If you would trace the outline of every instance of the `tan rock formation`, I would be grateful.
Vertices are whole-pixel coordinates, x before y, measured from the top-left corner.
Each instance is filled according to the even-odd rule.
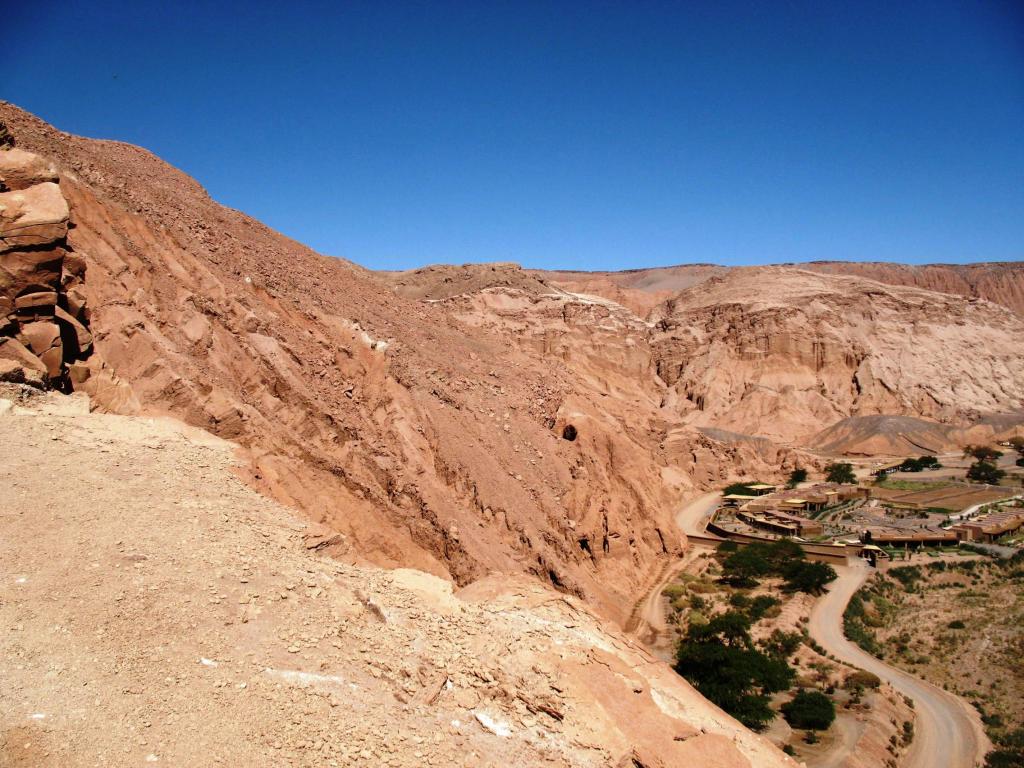
[[[347,536],[354,556],[387,565],[411,565],[467,583],[493,572],[526,573],[599,606],[609,617],[624,615],[660,569],[664,557],[679,552],[683,538],[673,533],[671,514],[686,486],[662,482],[661,465],[596,404],[586,389],[575,399],[571,371],[556,360],[509,346],[506,338],[462,321],[440,305],[404,299],[371,274],[341,260],[325,258],[210,200],[198,184],[139,149],[111,142],[94,142],[62,134],[8,105],[0,105],[0,115],[22,147],[54,161],[76,224],[66,241],[86,272],[65,258],[60,306],[90,331],[94,351],[85,370],[68,367],[68,381],[90,393],[98,407],[171,413],[241,443],[249,453],[249,477],[257,487],[305,510],[311,518]],[[580,408],[594,415],[593,425],[575,443],[563,439],[554,422]],[[87,298],[87,324],[76,307]]]
[[[903,285],[972,298],[979,298],[1008,307],[1019,315],[1024,316],[1024,261],[1011,262],[955,265],[945,264],[908,265],[879,262],[816,262],[800,266],[807,270],[839,275],[844,274],[866,278],[893,285]]]
[[[197,183],[139,148],[64,135],[8,104],[0,112],[22,150],[38,153],[60,169],[60,188],[76,224],[66,236],[52,320],[61,327],[62,387],[86,390],[98,407],[123,412],[169,413],[239,442],[246,450],[248,479],[258,488],[305,511],[312,520],[347,538],[349,557],[386,565],[409,565],[468,584],[491,573],[527,573],[621,620],[684,544],[671,519],[680,502],[701,489],[742,478],[780,479],[793,465],[815,466],[807,455],[769,441],[809,436],[848,415],[895,411],[951,421],[976,411],[1012,408],[1017,396],[1009,380],[1017,369],[1003,351],[1016,326],[989,306],[896,288],[844,291],[835,278],[810,275],[830,288],[807,291],[807,273],[786,269],[766,284],[750,277],[747,299],[733,300],[746,272],[661,275],[658,282],[633,274],[630,291],[703,280],[647,322],[616,301],[578,294],[510,265],[435,267],[402,274],[374,275],[347,262],[323,257],[212,201]],[[897,374],[907,330],[898,319],[905,312],[934,337],[948,332],[955,343],[907,378]],[[973,335],[995,351],[965,363],[966,340]],[[808,342],[807,322],[821,315],[834,330]],[[773,350],[768,367],[755,365],[760,345]],[[760,292],[778,295],[772,308],[756,305]],[[719,292],[709,304],[698,300],[707,285]],[[955,403],[942,387],[955,374]],[[886,320],[875,324],[861,305]]]

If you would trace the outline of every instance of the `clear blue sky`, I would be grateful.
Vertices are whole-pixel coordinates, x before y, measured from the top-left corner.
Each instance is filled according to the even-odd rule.
[[[4,8],[0,95],[70,132],[140,144],[194,176],[218,199],[319,250],[377,268],[402,268],[437,262],[512,260],[536,267],[611,269],[701,261],[734,264],[833,259],[924,261],[1021,260],[1024,256],[1024,3],[983,1],[732,2],[508,3],[68,2],[33,0]]]

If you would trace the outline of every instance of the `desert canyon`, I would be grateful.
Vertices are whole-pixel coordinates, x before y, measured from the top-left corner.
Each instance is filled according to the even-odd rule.
[[[542,272],[502,263],[377,272],[314,251],[211,199],[199,183],[139,147],[69,135],[4,101],[0,104],[0,336],[4,448],[2,642],[0,765],[210,765],[716,766],[765,768],[798,764],[711,704],[622,629],[636,606],[690,546],[674,520],[682,504],[734,481],[783,481],[794,468],[820,469],[832,458],[941,453],[1018,434],[1024,421],[1024,263],[931,266],[826,262],[742,268],[695,265],[614,273]],[[208,756],[200,764],[187,759],[195,744]]]

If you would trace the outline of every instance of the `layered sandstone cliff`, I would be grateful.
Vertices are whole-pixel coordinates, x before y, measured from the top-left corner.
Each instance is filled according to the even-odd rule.
[[[785,442],[802,442],[822,429],[846,417],[879,414],[915,416],[941,422],[966,424],[987,413],[1017,410],[1024,404],[1024,358],[1020,353],[1020,339],[1024,337],[1024,321],[1002,306],[923,290],[890,286],[859,278],[824,275],[783,267],[738,269],[691,288],[665,304],[656,316],[659,331],[654,340],[659,375],[671,389],[665,406],[679,411],[688,423],[759,435]]]
[[[802,265],[804,269],[829,274],[858,276],[893,285],[906,285],[944,293],[982,299],[1005,306],[1024,317],[1024,261],[1010,262],[954,265],[948,264],[909,265],[879,262],[818,262]]]

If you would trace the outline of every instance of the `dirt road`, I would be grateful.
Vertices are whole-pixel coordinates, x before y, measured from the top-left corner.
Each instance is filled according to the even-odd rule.
[[[667,566],[656,584],[636,605],[625,627],[625,631],[641,641],[656,655],[666,661],[672,662],[673,649],[664,642],[668,634],[665,614],[660,603],[662,590],[703,550],[702,546],[691,541],[683,557]],[[677,513],[675,519],[678,528],[688,536],[703,535],[707,519],[720,502],[721,494],[716,491],[698,497],[684,505]]]
[[[686,535],[704,535],[706,523],[708,518],[721,501],[721,492],[710,492],[695,499],[686,504],[676,513],[675,520],[678,528]]]
[[[990,746],[975,712],[962,700],[934,686],[886,664],[865,652],[844,637],[842,626],[842,614],[850,598],[871,574],[867,565],[858,561],[849,566],[835,569],[840,574],[826,595],[819,600],[812,611],[808,628],[811,636],[828,651],[840,659],[877,675],[914,701],[916,717],[914,741],[906,757],[903,768],[971,768],[981,763],[984,755]]]

